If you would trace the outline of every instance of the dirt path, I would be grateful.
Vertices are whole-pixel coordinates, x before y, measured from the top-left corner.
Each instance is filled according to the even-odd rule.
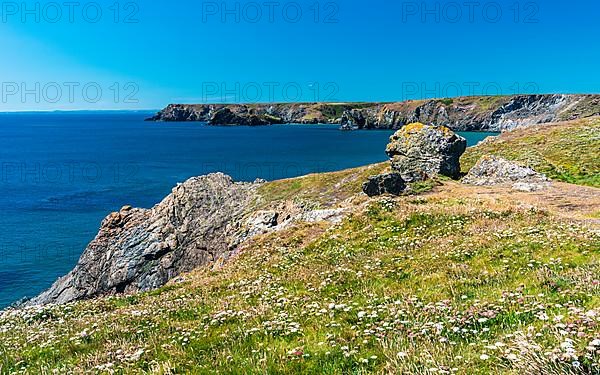
[[[553,214],[563,218],[589,222],[594,225],[600,227],[600,189],[557,182],[553,182],[550,188],[536,192],[522,192],[513,190],[508,186],[479,187],[466,185],[455,182],[447,182],[442,186],[436,189],[432,196],[449,197],[474,197],[490,201],[494,206],[506,204],[528,205],[541,209],[545,209]]]

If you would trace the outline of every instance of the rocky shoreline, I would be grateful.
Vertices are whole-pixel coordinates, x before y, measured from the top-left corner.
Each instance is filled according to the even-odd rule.
[[[292,203],[272,206],[264,202],[258,190],[267,182],[259,180],[252,183],[234,182],[232,178],[222,173],[215,173],[192,178],[176,186],[164,200],[149,210],[126,206],[106,217],[103,221],[96,237],[85,249],[76,267],[69,273],[55,282],[50,288],[34,298],[16,304],[23,306],[61,304],[109,295],[137,293],[156,289],[182,274],[189,272],[201,266],[210,265],[217,268],[235,254],[240,245],[256,236],[270,232],[283,230],[295,222],[339,222],[345,213],[344,209],[316,209]]]
[[[56,281],[50,289],[25,304],[30,305],[61,303],[90,298],[105,294],[128,293],[151,290],[163,285],[170,279],[210,262],[216,262],[238,244],[248,234],[238,225],[242,217],[247,214],[256,196],[256,190],[260,183],[234,183],[230,177],[223,174],[213,174],[191,179],[175,187],[163,201],[151,209],[132,208],[127,206],[105,218],[96,237],[87,247],[77,265],[70,273]]]
[[[134,208],[127,206],[105,218],[96,237],[86,248],[76,267],[71,272],[54,283],[51,288],[33,299],[23,302],[26,306],[65,303],[108,295],[149,291],[161,287],[174,278],[205,265],[220,267],[247,241],[259,235],[284,229],[294,222],[339,222],[348,211],[343,207],[319,209],[314,204],[304,205],[298,201],[283,201],[269,202],[269,194],[261,194],[260,190],[267,182],[260,180],[250,183],[236,183],[228,176],[221,173],[197,177],[177,185],[165,199],[151,209]],[[432,181],[440,175],[457,180],[461,177],[460,159],[467,149],[466,140],[446,127],[413,123],[397,131],[390,139],[386,152],[390,158],[389,167],[381,174],[371,176],[363,181],[362,189],[366,196],[399,195],[411,192],[413,183]],[[485,155],[465,178],[464,183],[480,186],[491,186],[507,183],[524,185],[519,190],[536,191],[546,187],[548,179],[532,170],[499,158]]]
[[[521,127],[553,122],[572,120],[600,115],[600,95],[543,94],[545,95],[487,96],[421,100],[387,103],[290,103],[268,104],[171,104],[147,120],[173,122],[192,121],[205,122],[211,125],[255,126],[279,124],[337,124],[344,130],[355,129],[399,129],[408,124],[417,122],[445,126],[455,131],[486,131],[501,132]]]

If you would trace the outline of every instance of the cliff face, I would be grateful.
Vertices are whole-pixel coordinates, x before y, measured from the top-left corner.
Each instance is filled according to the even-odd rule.
[[[103,221],[97,237],[88,245],[76,267],[67,275],[59,280],[47,291],[32,300],[28,304],[62,303],[107,294],[150,290],[163,285],[169,280],[184,272],[190,271],[197,267],[227,256],[229,252],[245,235],[240,222],[250,207],[259,184],[235,183],[227,176],[220,173],[193,178],[173,189],[172,193],[152,209],[134,209],[126,206],[119,212],[110,215]]]
[[[360,104],[335,104],[313,103],[283,103],[281,104],[233,104],[229,105],[221,104],[193,105],[171,104],[148,120],[153,121],[196,121],[207,122],[213,125],[264,125],[288,123],[316,124],[323,123],[339,123],[344,112],[360,106]],[[377,106],[373,103],[366,106]]]
[[[279,104],[193,105],[171,104],[149,120],[154,121],[200,121],[215,125],[264,125],[290,123],[311,124],[338,124],[345,129],[353,128],[366,129],[398,129],[407,124],[417,122],[428,124],[444,125],[455,131],[501,131],[514,129],[518,127],[557,121],[569,120],[600,115],[600,95],[524,95],[493,97],[467,97],[451,99],[420,100],[392,103],[299,103]]]
[[[284,229],[296,221],[309,222],[323,221],[336,222],[346,213],[343,209],[330,209],[316,210],[292,203],[272,206],[264,202],[259,191],[264,182],[246,183],[236,183],[228,176],[220,173],[193,178],[178,186],[160,203],[151,209],[132,208],[127,206],[105,218],[95,239],[87,246],[75,268],[71,272],[54,283],[49,290],[24,303],[25,306],[66,303],[100,296],[153,290],[165,284],[171,279],[204,265],[220,266],[234,253],[241,244],[257,235]]]

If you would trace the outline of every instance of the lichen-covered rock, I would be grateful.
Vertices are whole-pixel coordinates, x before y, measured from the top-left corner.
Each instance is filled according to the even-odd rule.
[[[391,159],[393,169],[400,174],[403,179],[408,182],[422,181],[437,175],[442,175],[458,179],[460,172],[460,157],[466,151],[467,141],[462,137],[456,134],[448,128],[443,126],[426,125],[419,123],[413,123],[404,127],[393,135],[387,147],[386,152]]]
[[[378,196],[386,194],[399,195],[406,189],[406,184],[405,182],[399,173],[389,173],[370,177],[363,185],[363,191],[370,197]]]
[[[537,172],[530,168],[519,165],[506,159],[490,155],[484,155],[461,181],[465,184],[484,186],[491,186],[496,185],[511,184],[515,190],[526,191],[536,191],[546,188],[549,184],[549,179],[544,175]]]

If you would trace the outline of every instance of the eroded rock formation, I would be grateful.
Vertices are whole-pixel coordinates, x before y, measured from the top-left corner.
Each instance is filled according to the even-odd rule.
[[[258,184],[234,183],[230,177],[223,174],[213,174],[206,176],[193,178],[175,187],[170,195],[152,209],[137,209],[126,207],[110,215],[103,221],[98,235],[87,247],[77,265],[69,274],[59,280],[47,291],[30,301],[29,304],[61,303],[105,294],[151,290],[163,285],[171,278],[227,255],[246,234],[239,223],[249,209],[256,194]]]
[[[406,126],[393,135],[387,147],[386,152],[391,159],[392,169],[400,174],[406,182],[413,182],[425,180],[438,175],[442,175],[458,179],[460,172],[460,157],[466,151],[467,141],[463,138],[444,126],[436,126],[414,123]]]
[[[52,303],[63,303],[105,295],[152,290],[161,286],[181,274],[205,265],[219,266],[232,256],[243,242],[255,236],[284,229],[296,222],[315,222],[320,221],[339,222],[346,213],[345,208],[318,210],[293,202],[280,203],[274,206],[264,202],[259,189],[265,182],[258,180],[254,183],[235,183],[229,176],[219,173],[210,175],[192,178],[174,188],[164,200],[151,209],[140,209],[127,206],[105,218],[95,239],[87,246],[75,268],[69,273],[54,283],[50,289],[28,301],[23,305],[40,305]]]
[[[371,197],[386,194],[399,195],[407,189],[407,184],[430,179],[437,176],[442,175],[453,178],[458,178],[460,174],[460,158],[467,148],[467,141],[446,127],[442,126],[425,125],[421,123],[414,123],[405,126],[391,137],[386,152],[390,159],[393,172],[370,177],[363,185],[363,192]]]

